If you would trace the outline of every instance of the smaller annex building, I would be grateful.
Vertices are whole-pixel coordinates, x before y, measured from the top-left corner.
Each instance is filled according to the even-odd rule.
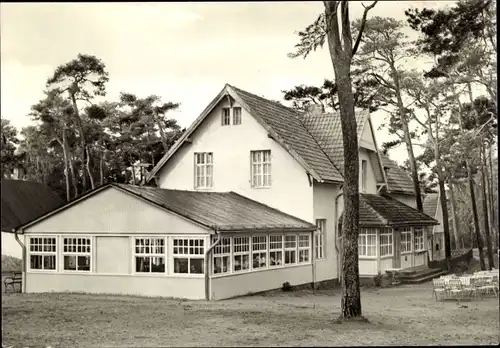
[[[170,297],[192,299],[222,299],[281,287],[284,281],[294,285],[314,282],[313,234],[317,226],[232,192],[196,192],[117,184],[106,184],[24,225],[17,231],[25,245],[23,292],[76,292]]]

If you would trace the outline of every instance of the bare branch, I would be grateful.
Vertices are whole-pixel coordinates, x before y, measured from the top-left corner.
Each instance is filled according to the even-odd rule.
[[[359,33],[352,51],[352,56],[354,56],[360,44],[362,37],[363,32],[366,24],[367,16],[368,12],[377,4],[378,0],[377,0],[367,7],[363,5],[365,9],[362,17],[361,22]]]

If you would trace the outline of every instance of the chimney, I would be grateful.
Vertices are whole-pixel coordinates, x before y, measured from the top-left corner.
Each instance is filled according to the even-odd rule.
[[[321,104],[320,104],[311,103],[306,105],[306,112],[314,116],[318,116],[322,115],[325,111],[324,106]]]

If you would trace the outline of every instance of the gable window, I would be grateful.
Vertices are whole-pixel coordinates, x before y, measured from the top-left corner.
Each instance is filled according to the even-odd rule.
[[[423,228],[414,228],[414,251],[416,252],[423,251],[424,249],[424,232]]]
[[[87,237],[80,237],[76,238],[63,238],[63,250],[64,266],[64,270],[77,271],[90,271],[91,257],[91,238]]]
[[[367,182],[367,161],[365,160],[361,160],[361,188],[362,192],[366,192]]]
[[[380,256],[388,256],[393,255],[393,234],[391,229],[382,229],[380,232]]]
[[[253,265],[253,269],[263,268],[267,267],[267,235],[261,235],[257,236],[252,236],[252,253]]]
[[[242,107],[234,107],[233,110],[233,125],[240,125],[242,120],[241,117],[242,117],[241,108]]]
[[[401,253],[411,252],[412,251],[412,247],[411,228],[402,228],[400,234],[401,232]]]
[[[230,125],[230,108],[222,108],[221,122],[222,126]]]
[[[195,189],[205,189],[213,187],[213,152],[207,152],[203,153],[194,153],[195,159]]]
[[[244,271],[249,269],[249,260],[250,256],[249,247],[249,237],[233,237],[233,267],[235,272]]]
[[[316,259],[321,259],[325,257],[325,243],[326,223],[326,219],[318,219],[316,220],[317,232],[314,234],[315,238],[315,255]]]
[[[251,183],[253,188],[267,187],[271,186],[271,150],[262,150],[260,151],[251,151]]]
[[[299,237],[298,246],[298,263],[308,263],[309,261],[310,249],[310,239],[308,234],[299,234],[298,239]]]
[[[135,247],[134,251],[135,255],[135,272],[140,273],[165,273],[165,239],[161,238],[135,238]]]
[[[294,264],[296,263],[297,243],[297,236],[295,235],[285,235],[285,264]]]
[[[30,242],[29,246],[30,254],[30,270],[56,270],[56,237],[30,237]]]
[[[174,267],[174,273],[179,274],[204,274],[204,239],[186,238],[174,238],[173,241]]]
[[[223,237],[220,243],[214,248],[213,255],[213,274],[229,273],[231,270],[230,266],[231,248],[231,237]],[[217,239],[214,236],[213,243]]]
[[[270,235],[269,238],[270,238],[269,245],[269,253],[270,267],[273,266],[277,266],[282,265],[283,251],[283,235]]]
[[[376,229],[370,228],[361,228],[359,233],[358,240],[358,255],[361,256],[376,257],[376,244],[377,236]]]

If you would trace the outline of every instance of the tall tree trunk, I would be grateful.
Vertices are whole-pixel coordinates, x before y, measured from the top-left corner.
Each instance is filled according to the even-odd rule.
[[[479,253],[480,263],[481,270],[486,270],[483,247],[483,243],[480,231],[479,224],[476,199],[475,198],[474,186],[473,173],[472,167],[469,160],[466,160],[467,173],[467,177],[469,188],[470,193],[472,210],[473,214],[474,226],[476,240]],[[462,105],[459,98],[457,96],[457,104],[459,108],[459,112],[458,117],[460,129],[462,134],[464,134],[463,124],[462,119],[462,111],[463,113]],[[469,95],[472,99],[472,94],[471,90]]]
[[[99,171],[100,169],[100,185],[102,186],[104,183],[104,175],[103,171],[104,157],[104,149],[101,153],[100,160]]]
[[[390,66],[393,76],[394,83],[395,87],[395,93],[397,100],[398,110],[404,134],[404,140],[406,145],[410,166],[412,177],[413,185],[415,192],[417,209],[421,212],[423,212],[423,206],[420,186],[417,168],[416,160],[414,155],[406,113],[402,99],[400,86],[399,81],[399,75],[393,61]]]
[[[74,160],[72,155],[69,162],[69,163],[71,175],[74,194],[74,198],[77,198],[79,194],[78,186],[78,182],[74,166]]]
[[[494,185],[493,171],[492,156],[492,143],[488,147],[488,160],[487,165],[488,163],[489,185],[489,192],[490,212],[491,220],[492,224],[491,225],[494,230],[493,234],[496,240],[495,245],[499,244],[498,234],[499,236],[498,223],[498,215],[494,212],[498,212],[498,209],[495,209],[495,199],[493,198],[497,196],[497,191]]]
[[[135,167],[133,163],[131,164],[132,172],[133,185],[136,185],[135,169]]]
[[[457,229],[457,225],[456,204],[456,200],[454,190],[454,186],[455,186],[452,181],[453,180],[450,180],[449,187],[451,202],[452,217],[453,233],[455,241],[455,247],[456,249],[460,249],[464,248],[463,241],[459,241],[459,234]]]
[[[66,189],[66,199],[68,203],[71,200],[70,183],[69,176],[70,176],[69,169],[69,162],[68,151],[67,146],[66,131],[65,127],[63,125],[62,134],[62,140],[59,145],[61,145],[63,150],[64,166],[65,185]]]
[[[90,155],[87,145],[85,149],[86,151],[86,168],[88,175],[90,179],[91,185],[91,189],[95,189],[95,185],[94,180],[92,174],[90,170]]]
[[[84,194],[87,190],[87,178],[85,173],[86,153],[86,145],[83,126],[83,122],[80,116],[79,111],[77,104],[75,95],[78,89],[78,87],[75,82],[70,89],[70,95],[72,102],[74,112],[77,120],[78,128],[80,135],[80,154],[81,160],[82,176],[83,188]]]
[[[480,147],[481,155],[480,153],[481,161],[481,169],[482,189],[483,199],[484,221],[484,225],[487,245],[488,263],[488,267],[490,271],[494,265],[493,253],[492,246],[489,224],[488,204],[487,203],[488,198],[486,190],[486,169],[485,171],[486,163],[485,152],[483,147],[481,143]]]

